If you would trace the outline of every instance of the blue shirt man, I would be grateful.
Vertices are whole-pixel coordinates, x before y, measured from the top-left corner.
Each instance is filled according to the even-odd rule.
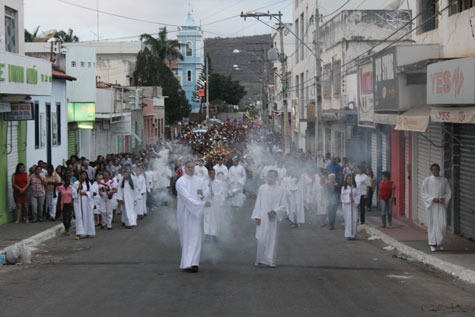
[[[335,157],[332,157],[331,162],[327,164],[326,169],[327,170],[331,173],[335,174],[336,176],[336,182],[339,183],[340,179],[339,179],[341,171],[341,167],[337,162]]]

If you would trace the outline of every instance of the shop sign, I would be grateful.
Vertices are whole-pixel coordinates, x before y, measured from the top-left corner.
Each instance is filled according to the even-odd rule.
[[[12,111],[5,113],[5,120],[8,121],[16,121],[33,120],[33,108],[31,103],[12,103],[10,106]]]
[[[374,58],[374,71],[375,89],[374,93],[375,97],[375,110],[391,110],[396,111],[399,109],[398,96],[398,82],[396,74],[395,50],[389,52]]]
[[[20,55],[7,52],[0,52],[0,94],[33,95],[37,96],[46,95],[51,95],[52,87],[52,68],[51,63],[45,60]]]
[[[123,117],[122,117],[121,121],[115,122],[112,123],[110,129],[111,132],[116,135],[131,135],[132,125],[132,116],[130,112],[125,112],[127,113],[123,113]]]
[[[473,107],[464,108],[456,107],[433,107],[431,110],[431,120],[435,122],[460,123],[467,123],[471,124],[475,123],[475,108]]]
[[[0,103],[0,113],[5,112],[10,112],[11,110],[11,108],[10,103]]]
[[[474,87],[475,83],[475,57],[469,57],[432,64],[428,66],[427,75],[427,104],[475,104],[475,91]]]
[[[95,121],[95,103],[68,103],[68,122],[80,122]]]
[[[359,67],[358,78],[358,125],[363,126],[374,127],[374,96],[373,73],[373,64],[370,63]]]

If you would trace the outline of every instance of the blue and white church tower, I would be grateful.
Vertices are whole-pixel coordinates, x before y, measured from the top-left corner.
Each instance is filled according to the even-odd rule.
[[[199,112],[200,108],[200,103],[198,100],[194,100],[193,96],[193,92],[196,91],[197,82],[204,67],[204,50],[203,33],[200,26],[196,25],[191,10],[188,13],[186,22],[178,33],[177,37],[180,44],[183,60],[178,60],[178,75],[180,79],[182,87],[186,94],[186,96],[192,107],[192,112],[195,113]]]

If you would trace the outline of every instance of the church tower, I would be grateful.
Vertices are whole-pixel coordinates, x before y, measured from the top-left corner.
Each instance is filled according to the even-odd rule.
[[[177,37],[180,44],[181,53],[183,56],[183,60],[178,60],[178,76],[181,82],[182,87],[185,92],[186,96],[192,107],[192,112],[195,113],[199,112],[200,106],[200,102],[196,100],[193,100],[193,93],[196,89],[197,82],[204,67],[204,50],[203,33],[200,26],[196,25],[191,10],[188,13],[186,22],[178,33]]]

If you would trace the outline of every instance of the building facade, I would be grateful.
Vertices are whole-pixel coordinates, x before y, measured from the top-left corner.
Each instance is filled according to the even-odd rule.
[[[52,94],[52,70],[50,62],[26,56],[24,48],[24,17],[23,0],[2,0],[0,4],[0,14],[3,18],[0,28],[0,83],[0,131],[0,148],[4,149],[0,154],[0,225],[12,221],[16,215],[10,212],[15,209],[11,179],[18,163],[27,163],[27,122],[34,119],[34,111],[31,96],[47,96]]]
[[[200,110],[200,102],[196,96],[195,98],[197,84],[201,74],[204,70],[204,50],[203,33],[200,26],[197,25],[194,20],[191,12],[189,11],[185,25],[183,25],[177,35],[178,40],[180,43],[180,49],[183,56],[183,60],[178,60],[177,76],[181,83],[182,88],[185,92],[186,96],[192,107],[192,113],[198,113]]]

